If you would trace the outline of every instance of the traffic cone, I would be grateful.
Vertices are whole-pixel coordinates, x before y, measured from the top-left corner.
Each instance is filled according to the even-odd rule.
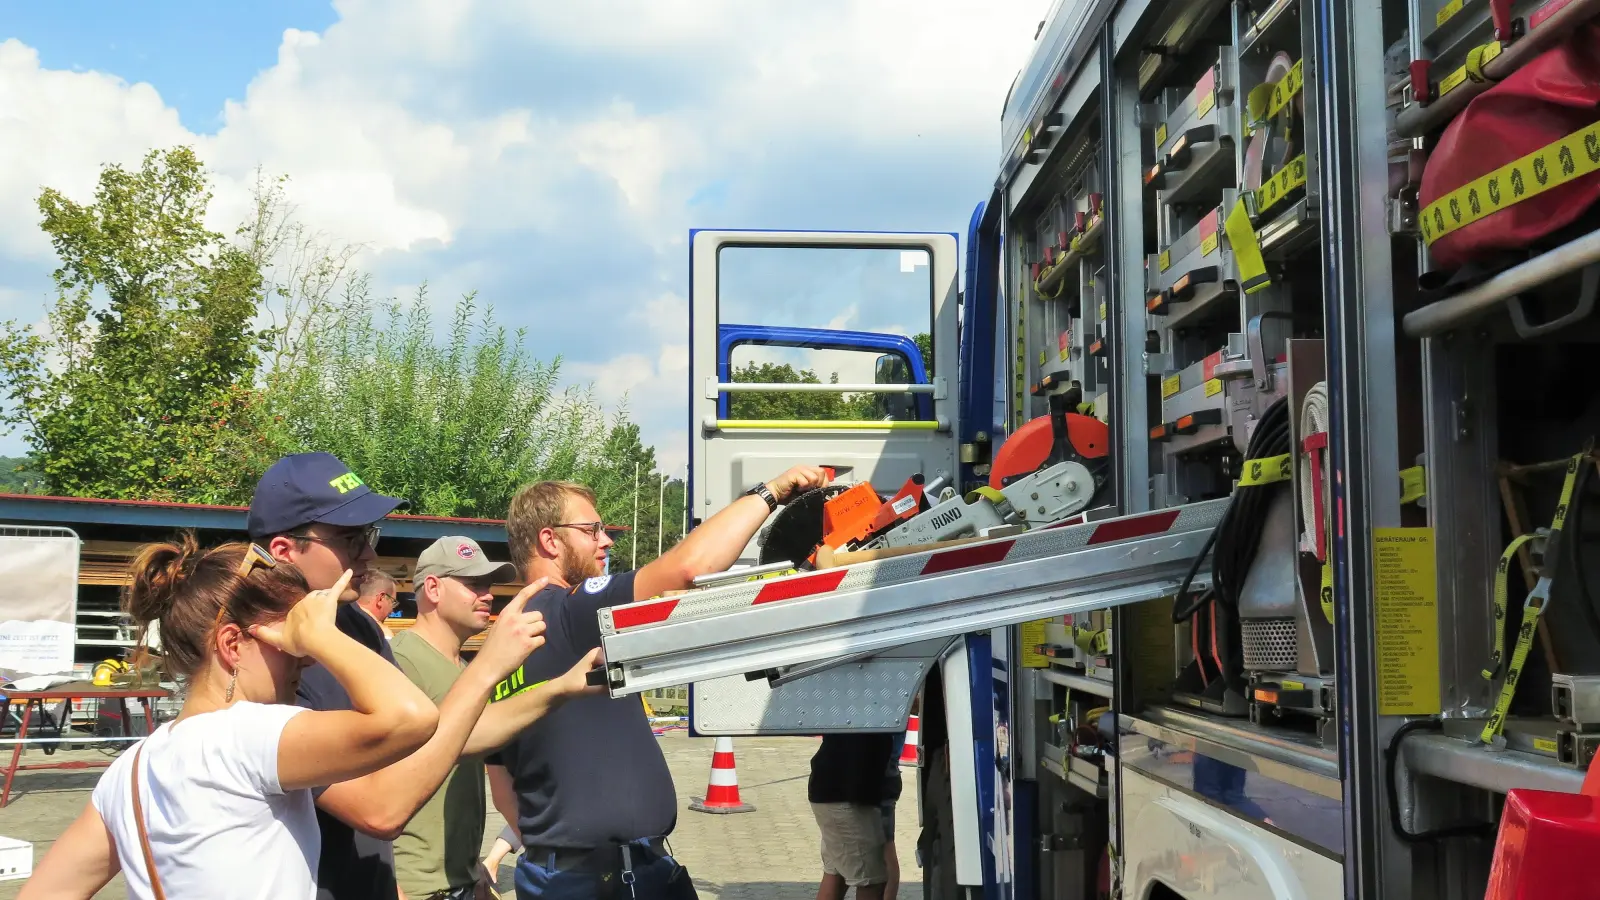
[[[919,716],[912,714],[909,718],[903,749],[898,763],[903,766],[920,766],[920,752],[919,739],[920,727]]]
[[[732,741],[730,737],[717,737],[715,741],[713,759],[705,798],[692,798],[690,810],[718,814],[726,814],[754,811],[755,807],[741,802],[738,785]]]

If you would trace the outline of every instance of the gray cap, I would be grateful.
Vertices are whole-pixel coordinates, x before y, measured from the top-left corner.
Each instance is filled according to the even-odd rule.
[[[499,563],[489,560],[476,541],[464,536],[446,536],[438,539],[419,556],[412,580],[414,585],[418,585],[427,575],[469,578],[494,577],[496,583],[507,583],[516,581],[517,571],[514,565],[508,562]]]

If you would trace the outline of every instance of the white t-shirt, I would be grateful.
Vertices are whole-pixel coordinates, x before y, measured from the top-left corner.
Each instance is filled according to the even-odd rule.
[[[322,845],[311,790],[282,791],[277,776],[279,739],[288,720],[305,710],[297,706],[243,703],[161,726],[143,742],[140,777],[141,799],[155,865],[167,897],[242,900],[285,898],[315,900],[315,875]],[[138,834],[131,796],[131,770],[137,745],[124,751],[103,774],[91,800],[113,835],[130,898],[145,900],[153,897]]]

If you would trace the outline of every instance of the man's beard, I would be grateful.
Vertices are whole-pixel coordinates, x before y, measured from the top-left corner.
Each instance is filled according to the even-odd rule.
[[[562,576],[568,585],[576,585],[592,577],[596,577],[604,573],[599,562],[592,556],[582,555],[577,552],[569,545],[563,544],[563,548],[560,563],[562,571]]]

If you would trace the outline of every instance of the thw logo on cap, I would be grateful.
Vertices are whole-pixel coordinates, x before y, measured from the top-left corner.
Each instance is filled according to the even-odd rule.
[[[471,560],[477,555],[477,549],[473,545],[466,543],[462,543],[457,546],[456,552],[461,558]]]
[[[347,472],[329,481],[329,485],[338,490],[339,494],[344,494],[359,487],[363,486],[364,482],[352,472]]]

